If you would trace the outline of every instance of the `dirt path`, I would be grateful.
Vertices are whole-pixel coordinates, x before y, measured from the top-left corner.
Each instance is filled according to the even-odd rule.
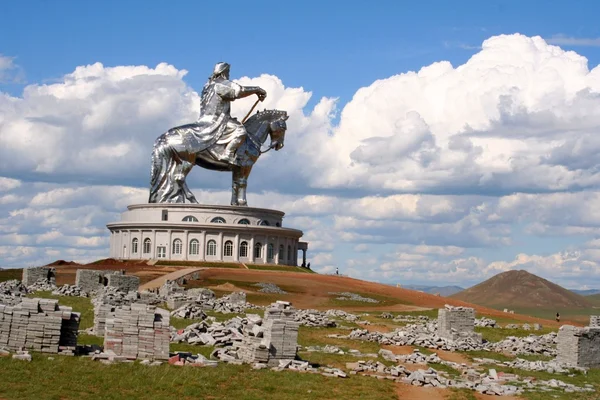
[[[447,361],[454,362],[461,364],[463,363],[468,365],[472,364],[469,358],[465,356],[466,355],[460,353],[442,350],[431,350],[434,352],[443,360]]]
[[[419,387],[400,383],[396,383],[396,391],[399,400],[444,400],[451,394],[451,390],[429,387]]]
[[[176,271],[175,271],[160,277],[151,281],[141,285],[139,290],[145,290],[157,288],[161,287],[167,280],[175,280],[190,274],[204,269],[205,268],[188,268]]]

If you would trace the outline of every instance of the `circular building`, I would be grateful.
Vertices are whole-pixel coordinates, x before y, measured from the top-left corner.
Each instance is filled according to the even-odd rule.
[[[303,234],[300,230],[282,227],[284,212],[267,209],[246,207],[190,204],[154,203],[131,205],[121,216],[121,221],[108,224],[107,227],[110,231],[110,257],[120,259],[157,259],[191,261],[218,261],[263,264],[298,265],[298,251],[302,251],[302,266],[306,266],[307,243],[299,241]]]

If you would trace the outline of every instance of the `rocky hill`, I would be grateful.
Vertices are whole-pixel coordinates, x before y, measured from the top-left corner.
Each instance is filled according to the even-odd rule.
[[[449,297],[484,306],[496,308],[527,309],[535,308],[546,309],[568,309],[587,308],[592,306],[589,300],[545,279],[523,270],[511,270],[499,274],[477,285],[455,294]]]

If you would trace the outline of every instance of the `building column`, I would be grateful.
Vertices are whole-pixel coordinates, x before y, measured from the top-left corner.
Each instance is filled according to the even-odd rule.
[[[235,262],[239,262],[239,252],[240,238],[239,234],[236,234],[234,244],[233,254],[234,260]]]
[[[184,244],[184,248],[182,249],[184,256],[184,260],[186,260],[186,262],[189,258],[189,230],[186,230],[185,240]]]
[[[281,238],[277,237],[274,246],[275,246],[274,251],[274,263],[277,265],[279,265],[280,255],[280,239]]]
[[[200,260],[203,261],[205,260],[206,246],[206,232],[204,231],[202,231],[200,237],[200,248],[199,250]]]
[[[306,249],[302,249],[302,259],[303,259],[302,263],[302,267],[306,267]]]
[[[223,232],[220,232],[218,236],[217,247],[217,254],[218,260],[223,261],[224,261],[224,255],[223,257],[224,252],[223,243]]]
[[[297,242],[293,247],[293,265],[296,266],[298,265],[298,257],[297,250],[298,252],[297,244]]]
[[[172,230],[169,229],[168,232],[168,242],[166,246],[166,259],[171,261],[173,253],[172,252],[172,240],[173,242],[172,234]]]
[[[156,245],[157,247],[156,238],[156,231],[154,228],[153,233],[153,237],[151,245],[150,257],[151,259],[155,259],[156,254]]]
[[[248,256],[250,263],[254,263],[255,262],[254,255],[254,236],[253,234],[249,242],[249,252]]]

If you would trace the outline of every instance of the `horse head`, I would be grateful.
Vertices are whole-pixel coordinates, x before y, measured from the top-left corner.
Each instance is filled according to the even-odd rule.
[[[248,119],[245,125],[248,133],[253,134],[260,144],[263,144],[266,140],[267,136],[270,136],[271,140],[270,148],[274,148],[276,150],[280,150],[284,145],[285,134],[287,127],[286,121],[289,117],[286,111],[276,110],[266,110],[258,112]]]

